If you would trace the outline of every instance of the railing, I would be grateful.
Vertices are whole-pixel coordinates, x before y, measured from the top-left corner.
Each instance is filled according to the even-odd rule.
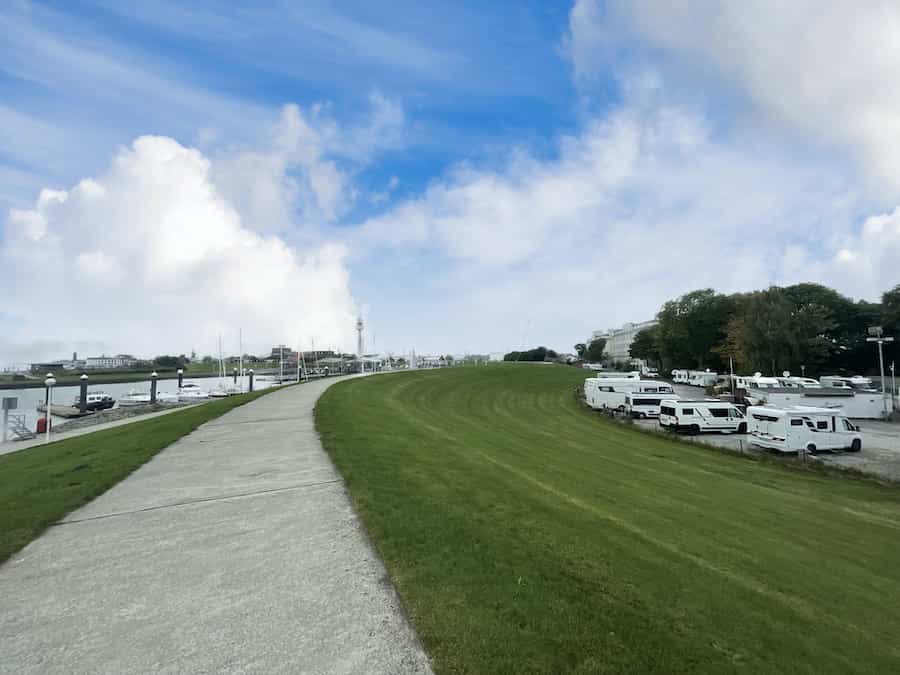
[[[26,425],[26,416],[23,414],[9,414],[9,429],[12,433],[14,437],[14,440],[27,440],[36,438],[36,434]]]

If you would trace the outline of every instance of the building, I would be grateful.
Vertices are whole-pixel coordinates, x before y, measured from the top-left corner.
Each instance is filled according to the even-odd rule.
[[[604,354],[611,362],[629,362],[634,361],[629,353],[629,349],[636,335],[642,330],[654,327],[657,323],[656,319],[637,323],[626,323],[621,328],[603,331],[594,331],[588,340],[588,344],[599,338],[603,338],[607,341],[604,350]],[[639,365],[644,365],[641,361]]]
[[[121,354],[113,356],[108,356],[104,355],[97,357],[88,357],[85,362],[85,368],[92,369],[105,369],[128,368],[134,367],[139,362],[135,357],[127,354]]]

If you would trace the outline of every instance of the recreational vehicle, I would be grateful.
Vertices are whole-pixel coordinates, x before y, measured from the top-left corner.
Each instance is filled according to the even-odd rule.
[[[731,402],[714,399],[674,399],[663,399],[660,409],[659,423],[662,428],[675,431],[684,431],[696,434],[704,432],[730,432],[745,433],[747,429],[746,420],[740,410]]]
[[[694,386],[707,387],[715,385],[718,375],[716,372],[708,371],[697,371],[693,370],[688,372],[687,384]]]
[[[673,369],[671,372],[672,377],[672,381],[677,384],[687,384],[689,371],[682,369]]]
[[[862,447],[862,439],[859,427],[855,425],[841,412],[835,409],[803,406],[797,406],[789,408],[763,407],[751,407],[747,409],[747,418],[750,442],[758,447],[772,449],[781,452],[797,452],[804,449],[810,452],[822,450],[847,449],[857,453]]]
[[[661,405],[663,400],[678,400],[678,396],[671,393],[653,393],[644,391],[638,392],[633,391],[627,394],[625,398],[625,411],[635,418],[658,418],[661,411]]]
[[[658,409],[659,401],[652,403],[654,399],[671,398],[676,397],[672,386],[666,383],[646,380],[639,380],[628,378],[599,378],[587,378],[584,385],[585,399],[592,408],[600,409],[628,411],[632,403],[628,398],[631,394],[642,400],[631,414],[647,416],[654,414],[658,415]]]
[[[860,376],[845,377],[841,376],[824,376],[819,379],[823,387],[827,387],[847,389],[864,392],[874,392],[878,390],[873,387],[871,379]]]

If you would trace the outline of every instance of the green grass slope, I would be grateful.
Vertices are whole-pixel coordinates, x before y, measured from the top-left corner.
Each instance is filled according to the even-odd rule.
[[[203,423],[269,392],[265,391],[229,397],[162,416],[84,435],[0,456],[0,563],[25,546],[49,526],[73,510],[85,504],[114,485],[166,447]]]
[[[900,672],[900,494],[896,489],[753,461],[638,432],[580,408],[571,394],[586,374],[571,368],[513,364],[384,375],[339,383],[326,392],[317,406],[317,425],[439,673],[802,672],[811,673]]]

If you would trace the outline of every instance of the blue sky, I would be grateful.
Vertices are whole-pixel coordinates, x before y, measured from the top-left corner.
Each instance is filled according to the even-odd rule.
[[[900,19],[881,3],[797,3],[786,10],[771,0],[742,3],[565,2],[217,3],[12,2],[0,8],[6,30],[0,41],[0,208],[2,281],[20,291],[1,317],[0,362],[45,358],[77,349],[142,352],[211,350],[219,333],[234,336],[240,326],[254,349],[280,340],[352,347],[352,316],[365,315],[376,350],[433,352],[502,351],[533,341],[566,350],[592,330],[651,317],[665,299],[704,285],[731,291],[806,280],[830,282],[848,295],[873,299],[896,282],[892,261],[900,252],[900,227],[894,211],[900,191],[900,98],[889,91],[900,61],[891,49]],[[158,335],[153,326],[176,317],[181,330]]]

